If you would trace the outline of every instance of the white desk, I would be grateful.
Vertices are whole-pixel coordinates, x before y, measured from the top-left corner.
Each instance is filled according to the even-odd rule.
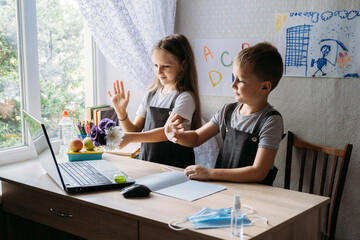
[[[224,182],[217,183],[227,186],[226,190],[192,202],[176,199],[151,192],[150,197],[135,199],[126,199],[116,190],[70,195],[57,186],[41,167],[39,161],[32,161],[25,164],[15,164],[11,166],[0,167],[0,177],[2,181],[3,199],[2,207],[5,212],[20,216],[75,235],[90,239],[143,239],[232,239],[229,228],[216,229],[175,231],[170,229],[167,225],[169,220],[175,216],[187,216],[193,214],[205,206],[213,208],[231,207],[234,194],[240,194],[242,203],[252,206],[258,215],[269,219],[269,225],[259,221],[252,226],[244,228],[245,239],[320,239],[320,217],[321,209],[329,202],[329,198],[256,184],[239,184]],[[104,154],[103,158],[108,160],[130,176],[136,178],[163,171],[161,165],[114,155]],[[72,214],[72,218],[57,216],[49,208],[61,213]]]

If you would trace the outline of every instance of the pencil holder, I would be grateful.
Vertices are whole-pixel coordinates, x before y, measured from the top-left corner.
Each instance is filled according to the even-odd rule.
[[[78,135],[77,134],[78,138],[82,140],[87,137],[87,135],[83,135],[79,134]]]

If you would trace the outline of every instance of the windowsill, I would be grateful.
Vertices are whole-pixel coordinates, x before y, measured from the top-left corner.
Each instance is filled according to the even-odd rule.
[[[20,147],[12,149],[1,151],[0,150],[0,155],[1,159],[0,162],[0,167],[6,165],[24,161],[36,158],[36,154],[35,150],[28,146],[22,146],[24,147]]]

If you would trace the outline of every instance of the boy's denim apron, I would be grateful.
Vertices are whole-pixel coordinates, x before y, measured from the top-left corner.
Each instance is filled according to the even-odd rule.
[[[259,133],[261,129],[267,118],[273,115],[279,115],[281,116],[279,112],[275,111],[270,112],[263,116],[254,128],[254,132],[252,134],[241,131],[235,129],[230,126],[231,116],[233,112],[237,105],[237,103],[232,103],[228,108],[225,113],[225,133],[223,136],[223,143],[216,161],[215,168],[239,168],[247,166],[252,166],[257,152],[259,141]],[[261,183],[271,186],[276,176],[278,169],[274,166],[269,172],[266,178]]]
[[[178,144],[175,144],[169,141],[163,141],[165,142],[151,143],[142,143],[141,145],[140,154],[139,158],[148,161],[153,162],[184,168],[190,165],[195,165],[195,158],[193,148],[182,146]],[[176,95],[171,104],[169,108],[162,108],[152,107],[148,105],[155,94],[155,91],[149,94],[147,101],[147,110],[144,128],[144,131],[147,131],[164,126],[169,116],[169,112],[174,108],[175,102],[179,94]]]

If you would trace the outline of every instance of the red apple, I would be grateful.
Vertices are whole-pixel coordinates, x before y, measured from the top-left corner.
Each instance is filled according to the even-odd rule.
[[[69,147],[73,152],[77,152],[79,151],[83,148],[83,144],[82,140],[78,139],[75,139],[71,140],[71,141],[69,145]]]

